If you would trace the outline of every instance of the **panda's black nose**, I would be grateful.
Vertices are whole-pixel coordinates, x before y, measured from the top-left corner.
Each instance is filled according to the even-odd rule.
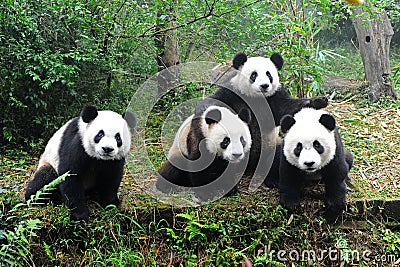
[[[312,161],[310,162],[304,162],[304,163],[307,167],[311,167],[316,163]]]
[[[233,153],[232,155],[234,159],[237,159],[241,157],[242,155],[242,153]]]
[[[115,149],[111,147],[102,147],[102,148],[105,153],[109,153],[113,151]]]
[[[269,84],[263,84],[259,86],[262,88],[262,91],[266,91],[269,87]]]

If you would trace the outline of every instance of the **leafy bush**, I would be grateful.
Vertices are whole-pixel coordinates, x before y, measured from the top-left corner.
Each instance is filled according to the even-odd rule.
[[[133,84],[124,89],[131,79],[124,79],[124,83],[119,83],[117,79],[128,74],[131,69],[127,68],[121,71],[120,63],[135,59],[127,48],[127,41],[118,37],[123,30],[115,26],[116,18],[110,14],[122,16],[120,8],[122,4],[118,2],[104,3],[100,6],[94,2],[80,1],[39,1],[7,1],[0,8],[1,29],[0,38],[0,52],[1,56],[0,73],[0,101],[4,115],[1,119],[1,146],[9,142],[27,145],[37,142],[39,137],[48,139],[53,132],[71,117],[77,116],[85,104],[96,104],[103,109],[109,108],[121,112],[129,99]],[[141,65],[141,71],[145,70],[151,63]]]

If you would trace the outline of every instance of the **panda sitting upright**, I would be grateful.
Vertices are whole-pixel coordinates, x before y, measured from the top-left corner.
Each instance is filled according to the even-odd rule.
[[[237,116],[226,107],[216,106],[209,106],[201,116],[196,116],[192,115],[185,120],[177,132],[172,146],[169,151],[168,159],[158,172],[158,179],[155,187],[166,193],[180,190],[175,185],[179,186],[190,187],[201,200],[210,200],[217,196],[221,193],[226,195],[231,189],[236,190],[236,183],[241,177],[246,167],[247,154],[250,149],[252,142],[248,124],[251,121],[250,112],[246,109],[241,110]],[[212,184],[208,187],[203,187],[210,184]]]
[[[275,129],[279,124],[282,117],[287,114],[292,115],[304,107],[323,108],[327,106],[328,102],[327,97],[316,97],[311,99],[303,98],[292,98],[289,94],[282,86],[279,80],[278,70],[281,70],[284,62],[282,56],[278,53],[274,53],[270,58],[260,57],[248,57],[243,53],[238,53],[233,59],[233,68],[237,70],[235,76],[229,80],[227,84],[223,84],[216,93],[203,100],[196,109],[196,115],[199,116],[203,113],[205,108],[210,105],[220,105],[222,103],[228,106],[236,112],[240,112],[244,107],[251,111],[251,120],[249,127],[253,143],[250,152],[250,157],[247,169],[248,173],[253,173],[256,168],[259,175],[265,178],[268,172],[268,161],[272,162],[275,146],[276,133]]]
[[[120,201],[116,195],[123,175],[124,163],[130,149],[131,139],[131,131],[136,123],[135,115],[130,111],[126,111],[122,116],[114,112],[106,110],[100,112],[93,106],[87,106],[82,111],[80,117],[73,118],[58,130],[50,139],[39,161],[39,165],[32,180],[28,183],[25,194],[26,201],[32,195],[59,176],[69,171],[69,176],[57,186],[57,191],[50,199],[57,200],[57,194],[61,197],[62,202],[70,209],[72,219],[88,221],[89,213],[86,203],[86,196],[92,197],[103,206],[111,204],[119,205]]]
[[[310,108],[304,108],[293,116],[287,115],[282,118],[281,125],[281,129],[284,134],[282,146],[277,152],[280,159],[279,170],[279,182],[280,204],[292,212],[298,208],[300,201],[302,190],[307,182],[318,180],[322,180],[325,186],[325,194],[326,216],[328,221],[335,220],[345,208],[346,204],[346,194],[347,190],[345,181],[349,179],[348,173],[352,166],[353,162],[353,157],[351,153],[344,148],[333,116],[322,110],[317,110]]]

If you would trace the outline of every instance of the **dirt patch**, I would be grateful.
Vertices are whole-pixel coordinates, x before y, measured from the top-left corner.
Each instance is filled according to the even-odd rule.
[[[354,166],[349,174],[354,180],[355,192],[350,196],[356,198],[400,198],[399,180],[400,178],[400,152],[398,148],[400,143],[400,111],[398,107],[381,107],[377,106],[363,107],[358,107],[354,104],[346,103],[333,103],[329,106],[328,110],[334,114],[338,122],[340,128],[340,132],[345,144],[346,148],[352,152],[355,158]]]

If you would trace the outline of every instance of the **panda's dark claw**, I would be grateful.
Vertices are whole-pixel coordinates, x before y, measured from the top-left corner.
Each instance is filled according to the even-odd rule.
[[[289,199],[283,198],[281,196],[280,200],[280,204],[281,206],[289,211],[289,213],[295,213],[299,210],[300,204],[298,200],[293,199]]]
[[[346,208],[346,203],[345,198],[341,199],[326,199],[325,204],[326,208],[325,213],[325,219],[326,219],[328,223],[333,223],[338,220],[338,219]]]
[[[329,223],[333,223],[337,222],[341,215],[342,215],[343,209],[343,208],[336,206],[331,206],[326,209],[324,216],[327,222]]]
[[[89,212],[87,211],[78,212],[72,211],[70,215],[71,219],[71,220],[78,221],[88,222],[89,218]]]
[[[265,186],[266,186],[271,189],[275,188],[279,188],[279,178],[278,178],[274,176],[275,177],[267,177],[264,181]]]

